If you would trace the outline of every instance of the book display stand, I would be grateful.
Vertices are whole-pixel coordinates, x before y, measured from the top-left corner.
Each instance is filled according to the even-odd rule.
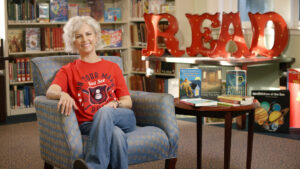
[[[174,57],[170,56],[162,57],[153,57],[155,56],[145,57],[143,55],[142,59],[146,61],[146,71],[148,76],[151,76],[151,72],[153,64],[158,61],[163,62],[180,63],[196,65],[211,65],[227,67],[234,67],[235,70],[247,70],[249,66],[262,66],[270,64],[280,64],[280,68],[285,68],[290,67],[290,66],[294,61],[295,63],[295,58],[287,57],[283,57],[269,58],[265,57],[247,58],[220,58],[198,57]],[[237,117],[237,127],[240,129],[245,129],[246,120],[246,116],[242,114],[242,116]],[[288,70],[286,69],[281,69],[280,71],[286,72]],[[281,66],[284,65],[286,66]]]

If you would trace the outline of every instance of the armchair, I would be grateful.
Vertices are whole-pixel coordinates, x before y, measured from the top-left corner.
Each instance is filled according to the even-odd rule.
[[[76,117],[74,111],[70,116],[66,117],[57,111],[57,100],[48,100],[45,96],[46,91],[54,78],[57,71],[64,65],[78,58],[78,56],[57,56],[39,57],[32,59],[32,72],[36,97],[34,103],[36,110],[38,122],[40,138],[40,147],[41,157],[44,161],[44,168],[48,169],[56,167],[64,169],[68,169],[72,168],[73,161],[78,158],[83,158],[84,156],[86,138],[81,135]],[[133,103],[133,108],[137,122],[137,128],[134,132],[127,133],[128,149],[128,154],[129,164],[135,164],[158,160],[165,159],[165,169],[175,169],[178,145],[179,132],[175,115],[173,97],[168,94],[154,93],[138,91],[130,91]],[[122,61],[120,57],[112,56],[104,56],[101,58],[118,63],[122,70]]]

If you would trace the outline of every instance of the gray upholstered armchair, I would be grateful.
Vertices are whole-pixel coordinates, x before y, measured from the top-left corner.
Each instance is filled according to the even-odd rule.
[[[41,156],[45,163],[44,168],[53,168],[54,166],[59,168],[70,169],[75,159],[83,156],[85,148],[85,142],[86,138],[81,136],[76,117],[74,113],[67,117],[60,114],[57,110],[57,100],[48,100],[45,96],[46,91],[53,79],[57,71],[64,65],[78,58],[78,56],[50,56],[48,57],[39,57],[32,59],[32,70],[35,92],[36,92],[35,105],[37,115],[40,137],[40,146]],[[136,164],[151,161],[166,159],[165,168],[175,168],[178,145],[179,132],[175,116],[173,97],[167,94],[163,94],[135,91],[130,91],[133,102],[133,109],[135,113],[138,125],[136,130],[127,134],[128,138],[128,146],[129,164]],[[122,69],[122,61],[119,57],[109,56],[105,56],[104,59],[116,62]]]

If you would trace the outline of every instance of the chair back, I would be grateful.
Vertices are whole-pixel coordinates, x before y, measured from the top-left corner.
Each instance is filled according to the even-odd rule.
[[[60,68],[70,62],[72,62],[79,58],[79,55],[61,55],[59,56],[55,56],[37,57],[32,59],[31,62],[32,72],[33,82],[35,90],[35,94],[36,96],[45,95],[48,88],[51,84],[56,74]],[[121,57],[115,56],[100,56],[100,58],[114,62],[118,64],[121,69],[122,70],[123,70],[123,66]]]

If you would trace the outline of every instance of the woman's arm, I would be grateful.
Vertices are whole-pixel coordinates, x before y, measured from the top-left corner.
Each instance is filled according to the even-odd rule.
[[[63,114],[67,116],[69,116],[73,107],[76,109],[78,109],[73,98],[67,93],[63,92],[60,86],[56,84],[51,84],[46,93],[46,96],[48,99],[59,100],[58,106],[57,108],[59,112],[60,110],[61,114]]]
[[[115,108],[126,108],[131,109],[132,107],[132,101],[130,95],[126,95],[128,96],[124,96],[120,97],[118,101],[112,101],[105,105],[106,106],[112,107]]]

